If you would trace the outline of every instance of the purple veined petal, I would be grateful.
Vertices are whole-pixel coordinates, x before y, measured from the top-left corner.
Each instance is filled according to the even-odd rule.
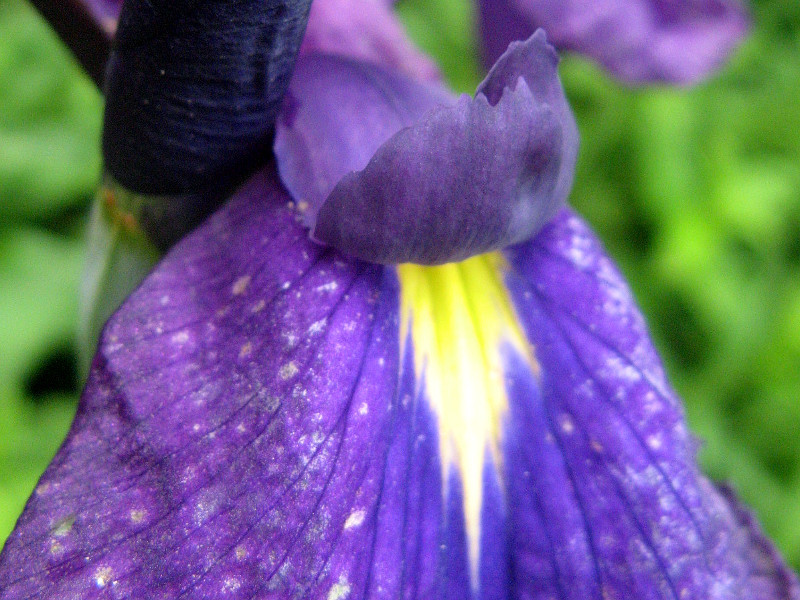
[[[274,174],[260,173],[202,227],[179,243],[109,322],[75,421],[66,441],[39,484],[0,557],[0,599],[5,600],[68,598],[112,598],[192,599],[305,597],[327,599],[399,597],[422,599],[442,597],[447,569],[440,546],[447,540],[436,434],[430,412],[419,402],[413,371],[402,368],[399,339],[397,278],[392,270],[344,259],[308,240]]]
[[[519,597],[572,599],[599,598],[662,598],[759,600],[800,598],[799,583],[748,516],[702,476],[695,463],[695,442],[687,430],[680,404],[669,386],[629,290],[589,229],[566,208],[537,238],[506,252],[510,267],[506,281],[526,333],[536,349],[542,372],[534,377],[522,359],[508,351],[509,417],[505,440],[505,479],[508,483],[508,507],[514,581],[519,582]]]
[[[576,51],[591,57],[617,77],[632,83],[662,82],[681,84],[691,84],[707,76],[720,67],[746,34],[748,27],[747,13],[740,0],[583,0],[553,1],[529,0],[480,0],[481,24],[486,59],[489,64],[502,53],[510,41],[523,38],[536,28],[543,27],[554,45],[559,49]]]
[[[275,151],[283,181],[304,209],[314,238],[355,257],[374,262],[435,264],[456,261],[532,237],[563,203],[569,191],[577,150],[577,130],[557,78],[557,57],[540,31],[524,43],[512,45],[477,91],[475,99],[464,96],[445,106],[449,98],[437,87],[428,87],[374,67],[329,57],[311,56],[298,63],[282,115],[277,124]]]
[[[398,70],[418,80],[437,81],[441,78],[436,64],[414,45],[393,13],[393,3],[382,0],[315,0],[312,4],[304,40],[300,51],[302,55],[316,52],[340,55],[361,60]]]

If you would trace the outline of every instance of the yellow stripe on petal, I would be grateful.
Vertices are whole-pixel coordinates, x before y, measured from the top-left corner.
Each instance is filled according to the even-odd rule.
[[[501,442],[502,426],[508,407],[501,350],[507,344],[528,360],[533,371],[538,370],[533,351],[523,332],[504,284],[502,274],[506,264],[501,254],[493,253],[474,257],[463,262],[431,267],[407,264],[397,267],[401,286],[402,341],[411,334],[417,377],[424,377],[425,391],[438,421],[441,453],[444,478],[450,466],[456,466],[461,476],[464,501],[464,510],[473,578],[477,578],[484,467],[488,450],[496,467],[501,465]]]

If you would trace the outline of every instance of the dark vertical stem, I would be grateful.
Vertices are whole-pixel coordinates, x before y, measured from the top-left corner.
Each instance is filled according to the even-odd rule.
[[[103,89],[105,67],[110,53],[113,34],[105,29],[101,23],[96,19],[88,7],[80,0],[31,0],[31,2],[49,22],[100,89]]]

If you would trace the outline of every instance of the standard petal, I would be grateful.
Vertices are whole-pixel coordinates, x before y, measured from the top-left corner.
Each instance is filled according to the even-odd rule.
[[[541,370],[536,376],[515,352],[508,350],[509,414],[505,440],[504,471],[508,488],[513,574],[520,597],[572,599],[598,598],[774,600],[800,597],[798,583],[769,544],[700,473],[695,462],[695,442],[687,430],[680,404],[669,386],[630,293],[594,236],[575,215],[565,210],[536,239],[506,252],[510,265],[507,282],[523,327],[536,350]]]
[[[366,63],[344,58],[318,54],[299,58],[276,128],[275,153],[282,181],[303,210],[302,214],[308,226],[314,225],[318,211],[340,179],[350,172],[363,169],[380,146],[398,131],[419,121],[434,107],[454,103],[454,97],[441,86],[422,83],[390,70],[385,70]]]
[[[451,106],[443,106],[448,97],[435,87],[426,87],[373,67],[332,58],[311,57],[298,65],[282,117],[278,123],[275,149],[282,178],[304,209],[315,238],[357,258],[382,263],[410,262],[432,264],[456,261],[532,237],[563,203],[569,190],[578,145],[574,120],[565,103],[557,74],[557,58],[540,31],[524,43],[512,46],[472,100],[464,95]]]
[[[400,71],[416,79],[435,81],[440,80],[440,74],[434,62],[417,48],[407,36],[402,26],[393,13],[392,5],[384,0],[316,0],[312,3],[307,29],[300,52],[306,54],[317,52],[335,54],[362,60]]]
[[[202,228],[179,243],[107,325],[76,420],[67,440],[39,484],[0,558],[0,597],[4,600],[71,598],[202,599],[271,597],[429,599],[446,590],[464,598],[441,574],[446,572],[441,544],[447,542],[437,436],[430,411],[419,400],[413,369],[403,367],[398,336],[398,281],[392,270],[342,259],[333,251],[313,245],[287,205],[288,197],[270,174],[259,174]]]
[[[670,2],[659,0],[606,0],[590,2],[584,0],[552,1],[530,0],[479,0],[486,60],[490,64],[502,53],[510,41],[523,38],[536,28],[543,28],[556,48],[581,52],[593,58],[617,77],[630,82],[663,82],[685,84],[696,82],[717,69],[745,36],[748,26],[747,13],[739,0],[681,0]]]

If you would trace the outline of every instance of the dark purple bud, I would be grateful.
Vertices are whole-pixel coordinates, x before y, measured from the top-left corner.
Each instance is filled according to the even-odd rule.
[[[149,194],[211,193],[224,191],[270,155],[272,125],[286,89],[308,16],[310,0],[127,0],[120,15],[115,46],[107,72],[103,150],[107,169],[120,184],[137,192]]]

